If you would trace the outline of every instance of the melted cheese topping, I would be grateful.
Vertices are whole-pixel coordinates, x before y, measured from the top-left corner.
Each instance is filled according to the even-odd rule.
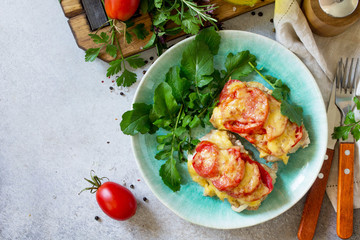
[[[263,127],[266,129],[266,134],[256,134],[251,136],[254,140],[253,144],[256,146],[260,153],[260,157],[263,158],[269,156],[269,155],[274,156],[282,160],[286,165],[290,156],[286,155],[291,151],[296,138],[292,124],[288,124],[289,122],[287,117],[281,114],[281,109],[280,107],[281,103],[271,96],[269,96],[269,113]],[[223,124],[227,118],[234,110],[230,109],[235,107],[243,109],[245,106],[235,100],[229,109],[223,110],[219,107],[215,107],[210,121],[215,128],[222,130],[226,129]],[[272,91],[268,89],[260,83],[256,82],[249,82],[245,83],[241,82],[234,82],[228,86],[230,91],[234,91],[245,86],[251,87],[255,87],[270,95],[272,94]],[[303,144],[303,141],[299,142]],[[239,135],[245,137],[241,134]],[[304,125],[303,128],[305,130]]]
[[[249,197],[245,198],[243,197],[239,198],[235,198],[231,196],[225,192],[219,191],[212,183],[212,182],[198,175],[193,167],[192,162],[193,156],[189,154],[188,159],[188,171],[193,180],[203,187],[204,187],[204,195],[212,197],[217,196],[221,200],[227,199],[232,206],[236,208],[240,207],[242,205],[246,205],[252,207],[256,207],[260,205],[261,201],[257,199],[248,201]],[[201,139],[203,141],[209,141],[217,145],[221,149],[225,149],[229,148],[234,147],[233,143],[230,141],[228,133],[225,131],[221,131],[213,130],[208,134]],[[231,157],[227,152],[227,150],[219,150],[219,161],[225,163],[231,161]],[[244,180],[247,180],[243,183],[251,184],[255,182],[250,175],[245,173]],[[251,166],[246,165],[246,167],[250,172],[254,170]]]
[[[262,200],[250,201],[243,201],[245,200],[235,198],[229,195],[225,192],[219,191],[211,182],[206,180],[206,179],[199,176],[194,169],[191,161],[188,161],[188,169],[189,173],[193,180],[194,181],[196,182],[204,188],[204,196],[208,196],[212,197],[217,196],[220,200],[224,201],[226,198],[232,206],[238,207],[245,204],[251,207],[256,207],[260,205],[261,201]]]
[[[266,131],[267,138],[269,141],[277,137],[278,137],[284,133],[288,120],[289,119],[285,116],[281,114],[281,103],[273,98],[274,97],[269,97],[269,114],[267,119],[265,123],[264,122],[264,127]]]
[[[268,142],[267,147],[268,145],[268,149],[272,152],[272,155],[278,156],[282,159],[285,164],[287,164],[288,160],[289,157],[286,155],[288,154],[295,143],[296,137],[296,125],[294,124],[288,123],[286,126],[284,133],[280,136]]]
[[[233,189],[234,194],[238,194],[249,193],[253,192],[259,185],[261,181],[260,178],[260,171],[257,165],[258,164],[246,162],[245,167],[245,173],[244,177],[240,183],[237,187]]]
[[[208,141],[211,142],[215,144],[221,149],[225,149],[230,148],[234,146],[232,142],[230,140],[228,135],[226,131],[211,131],[211,133],[205,136],[200,140],[204,141]]]

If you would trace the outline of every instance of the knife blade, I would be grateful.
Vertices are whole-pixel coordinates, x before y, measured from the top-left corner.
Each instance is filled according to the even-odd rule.
[[[82,0],[81,2],[85,11],[86,17],[89,23],[91,31],[94,31],[98,29],[103,26],[107,26],[109,25],[107,16],[103,5],[101,1],[102,0]]]
[[[337,139],[332,139],[332,134],[334,130],[334,127],[339,125],[341,120],[341,115],[338,109],[335,104],[335,79],[334,81],[331,93],[327,111],[328,129],[328,141],[326,155],[324,156],[324,160],[323,165],[318,176],[313,185],[310,189],[307,195],[301,220],[298,232],[298,240],[309,240],[313,239],[315,232],[318,219],[321,208],[322,203],[325,192],[328,179],[333,158],[335,145],[336,145]]]

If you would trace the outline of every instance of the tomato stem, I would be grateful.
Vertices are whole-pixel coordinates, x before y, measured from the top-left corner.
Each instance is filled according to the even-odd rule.
[[[110,180],[106,177],[103,177],[99,178],[98,176],[94,175],[93,176],[93,172],[95,175],[95,171],[93,170],[90,171],[91,180],[84,178],[84,180],[85,180],[91,184],[93,186],[85,188],[81,190],[78,194],[79,195],[84,191],[89,190],[91,194],[95,193],[102,184],[101,181],[104,179]]]

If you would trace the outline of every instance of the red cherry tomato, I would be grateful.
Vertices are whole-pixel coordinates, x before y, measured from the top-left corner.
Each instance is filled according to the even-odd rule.
[[[116,183],[112,182],[104,182],[98,189],[96,193],[96,199],[100,207],[104,212],[106,214],[110,217],[117,220],[126,220],[133,216],[136,212],[137,207],[137,203],[135,198],[133,194],[126,188]]]
[[[201,141],[196,148],[196,153],[194,157],[193,156],[193,161],[192,163],[195,171],[201,176],[206,178],[210,178],[218,175],[218,147],[214,144],[208,141]]]
[[[105,214],[114,219],[119,220],[126,220],[133,216],[136,212],[137,207],[137,203],[135,198],[133,194],[126,188],[116,183],[112,182],[106,182],[102,184],[101,180],[109,178],[104,177],[100,178],[96,176],[94,171],[91,169],[90,175],[92,179],[84,179],[93,185],[84,189],[80,193],[89,189],[91,194],[96,192],[96,199],[98,204]]]
[[[105,10],[109,18],[113,19],[117,19],[123,21],[125,21],[132,17],[136,11],[139,5],[140,1],[141,0],[105,0]]]

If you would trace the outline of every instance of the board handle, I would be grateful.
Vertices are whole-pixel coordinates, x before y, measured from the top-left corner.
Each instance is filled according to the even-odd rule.
[[[325,156],[323,165],[313,185],[308,192],[303,211],[297,236],[299,240],[309,240],[313,239],[315,232],[318,219],[321,208],[322,203],[326,188],[334,153],[334,150],[328,148]]]
[[[338,188],[337,199],[337,234],[340,238],[344,239],[351,238],[353,231],[353,185],[354,153],[354,143],[340,143],[339,158]]]

